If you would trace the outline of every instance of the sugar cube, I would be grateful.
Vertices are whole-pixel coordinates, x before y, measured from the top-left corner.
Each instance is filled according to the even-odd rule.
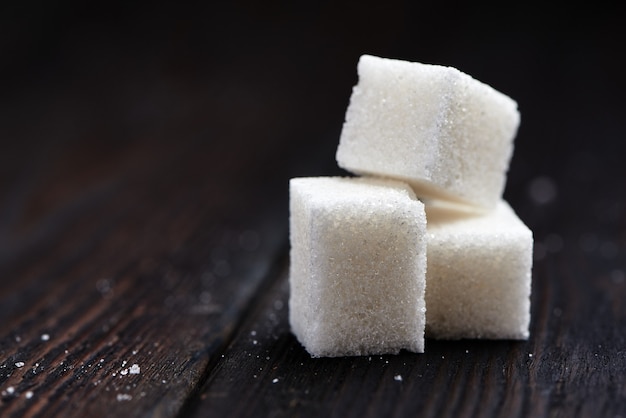
[[[531,278],[533,239],[531,232],[505,201],[500,201],[494,210],[488,213],[474,216],[431,205],[426,208],[428,227],[426,306],[428,310],[426,330],[427,337],[441,339],[481,338],[498,339],[527,339],[529,334]]]
[[[366,178],[313,177],[290,179],[290,238],[291,248],[289,317],[292,331],[308,352],[314,357],[385,354],[397,353],[402,349],[414,352],[423,352],[425,319],[426,222],[424,205],[417,201],[409,185],[395,181]]]
[[[363,55],[358,62],[358,84],[354,87],[346,115],[336,155],[339,166],[356,174],[389,177],[410,182],[419,198],[440,198],[480,208],[494,208],[502,196],[520,118],[515,101],[485,84],[454,68],[389,59]]]

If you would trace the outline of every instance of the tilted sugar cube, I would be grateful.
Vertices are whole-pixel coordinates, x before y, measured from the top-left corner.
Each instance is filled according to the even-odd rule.
[[[293,333],[313,357],[396,353],[403,349],[415,352],[423,352],[425,319],[426,222],[424,205],[416,199],[409,185],[394,181],[362,178],[319,177],[290,179],[290,238],[291,248],[289,318]]]
[[[500,201],[492,212],[481,215],[471,216],[439,207],[427,207],[428,234],[426,306],[428,310],[426,330],[427,337],[441,339],[481,338],[496,339],[527,339],[529,334],[531,278],[533,242],[532,233],[517,216],[506,202]]]
[[[358,62],[358,84],[354,87],[346,115],[336,156],[339,166],[353,173],[375,175],[408,181],[420,198],[441,198],[484,208],[493,208],[502,197],[507,173],[520,118],[516,101],[454,68],[395,60],[365,55]]]

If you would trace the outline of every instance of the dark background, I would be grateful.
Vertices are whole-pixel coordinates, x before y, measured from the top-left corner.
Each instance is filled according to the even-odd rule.
[[[621,153],[624,103],[622,16],[616,9],[557,8],[511,5],[490,8],[451,4],[390,1],[378,6],[327,2],[275,2],[267,5],[243,1],[212,4],[175,5],[162,2],[95,5],[69,2],[15,2],[3,8],[1,17],[2,139],[5,144],[50,140],[115,142],[147,137],[181,141],[192,135],[204,135],[207,141],[218,142],[256,133],[255,147],[271,147],[278,141],[292,153],[323,146],[334,150],[352,86],[356,81],[356,62],[363,53],[456,67],[518,100],[523,118],[513,168],[513,187],[519,187],[517,176],[548,175],[563,184],[574,175],[562,167],[574,155],[586,155],[582,169],[609,168],[617,161],[602,163],[598,159]],[[96,126],[102,134],[85,139],[84,132]]]
[[[97,5],[74,1],[16,2],[0,5],[0,353],[10,360],[22,353],[50,355],[39,346],[14,346],[15,336],[31,328],[33,341],[38,341],[37,321],[57,312],[61,302],[48,301],[45,291],[80,298],[96,288],[106,295],[109,284],[123,287],[106,312],[130,312],[133,305],[145,303],[151,318],[136,314],[139,329],[154,330],[153,319],[176,340],[180,334],[185,347],[160,342],[192,364],[198,378],[171,388],[169,398],[153,390],[146,399],[170,412],[183,404],[189,411],[226,411],[252,374],[216,364],[214,354],[225,353],[242,367],[245,324],[254,326],[254,313],[273,305],[269,295],[285,298],[284,273],[268,280],[240,273],[239,281],[198,281],[197,277],[234,277],[247,258],[224,258],[227,231],[254,230],[264,258],[286,262],[288,179],[297,176],[346,174],[335,164],[335,152],[361,53],[456,67],[517,100],[522,118],[504,196],[536,235],[531,340],[518,344],[468,342],[459,345],[428,341],[425,356],[391,356],[388,361],[412,365],[412,392],[391,396],[388,387],[377,383],[385,373],[356,359],[312,363],[289,333],[285,315],[271,330],[264,350],[284,357],[264,378],[268,386],[281,368],[297,382],[262,401],[248,395],[266,413],[294,405],[309,413],[348,409],[367,398],[352,414],[395,411],[399,415],[426,409],[435,415],[473,415],[482,408],[508,416],[509,407],[518,415],[611,415],[626,412],[626,309],[626,214],[624,16],[616,7],[534,5],[523,2],[487,5],[389,1],[376,4],[323,2],[250,2],[169,4],[165,2],[128,2]],[[204,329],[181,314],[188,298],[204,291],[234,306],[228,315],[203,322]],[[63,398],[68,388],[87,375],[75,374],[70,384],[60,372],[47,379],[53,411],[64,416],[68,404],[81,413],[80,400]],[[149,289],[144,296],[134,296],[165,271],[165,264],[183,278],[164,314],[158,308],[172,287]],[[91,347],[100,335],[87,332],[56,347]],[[454,400],[432,396],[429,388],[449,385],[457,390]],[[108,399],[94,389],[92,411]],[[0,383],[18,385],[12,376],[0,371]],[[466,384],[486,389],[481,395],[463,391]],[[67,318],[81,318],[83,307],[79,303]],[[297,392],[302,378],[310,384],[311,392]],[[306,364],[308,374],[293,373],[296,364]],[[138,259],[141,274],[127,273]],[[500,366],[515,370],[501,380]],[[329,381],[315,381],[318,371],[329,376]],[[259,284],[277,284],[270,294]],[[466,352],[479,353],[466,363]],[[54,322],[60,336],[64,322]],[[39,384],[21,380],[24,388]]]
[[[219,142],[241,141],[241,153],[271,152],[281,157],[283,165],[268,167],[284,176],[334,174],[334,153],[352,86],[356,83],[356,63],[362,53],[454,66],[518,100],[522,119],[506,195],[525,217],[540,216],[524,208],[524,190],[536,176],[547,176],[556,187],[562,209],[578,213],[570,228],[582,221],[581,204],[588,209],[585,214],[600,221],[607,204],[623,194],[621,160],[623,154],[624,104],[622,13],[609,8],[595,11],[588,6],[563,8],[517,4],[492,7],[434,2],[402,2],[393,0],[374,6],[360,3],[308,2],[274,2],[269,4],[242,1],[185,5],[133,2],[96,7],[78,2],[13,2],[0,13],[0,80],[0,134],[3,145],[1,177],[10,178],[12,161],[62,143],[113,149],[128,140],[182,142],[191,140],[214,144],[210,152],[219,152]]]

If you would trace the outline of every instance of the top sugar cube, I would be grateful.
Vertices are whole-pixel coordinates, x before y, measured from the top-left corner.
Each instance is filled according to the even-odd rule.
[[[503,195],[509,163],[513,152],[513,142],[521,119],[514,100],[454,68],[395,60],[363,55],[358,64],[359,83],[353,89],[337,152],[337,161],[340,167],[357,174],[381,176],[405,180],[410,183],[419,197],[441,199],[487,209],[493,208]]]

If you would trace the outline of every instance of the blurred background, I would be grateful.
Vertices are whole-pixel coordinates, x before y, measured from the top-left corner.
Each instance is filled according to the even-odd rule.
[[[86,173],[97,172],[103,164],[134,164],[115,157],[135,146],[196,146],[209,164],[219,155],[223,166],[240,161],[253,162],[240,181],[264,181],[264,190],[277,190],[276,195],[259,194],[255,199],[273,199],[272,205],[287,210],[287,179],[294,176],[342,174],[333,159],[352,87],[357,81],[356,64],[361,53],[453,66],[518,100],[522,117],[505,196],[536,233],[538,259],[572,244],[584,252],[596,254],[601,262],[615,260],[626,248],[624,137],[626,131],[623,14],[616,9],[562,8],[536,7],[522,3],[483,7],[471,3],[389,1],[374,5],[357,2],[266,2],[236,1],[225,3],[108,2],[98,6],[75,1],[3,3],[0,10],[0,187],[11,183],[30,167],[39,167],[56,150],[71,150],[89,157],[68,159]],[[80,187],[80,177],[55,186],[54,201]],[[51,208],[49,200],[29,209],[33,214]]]

